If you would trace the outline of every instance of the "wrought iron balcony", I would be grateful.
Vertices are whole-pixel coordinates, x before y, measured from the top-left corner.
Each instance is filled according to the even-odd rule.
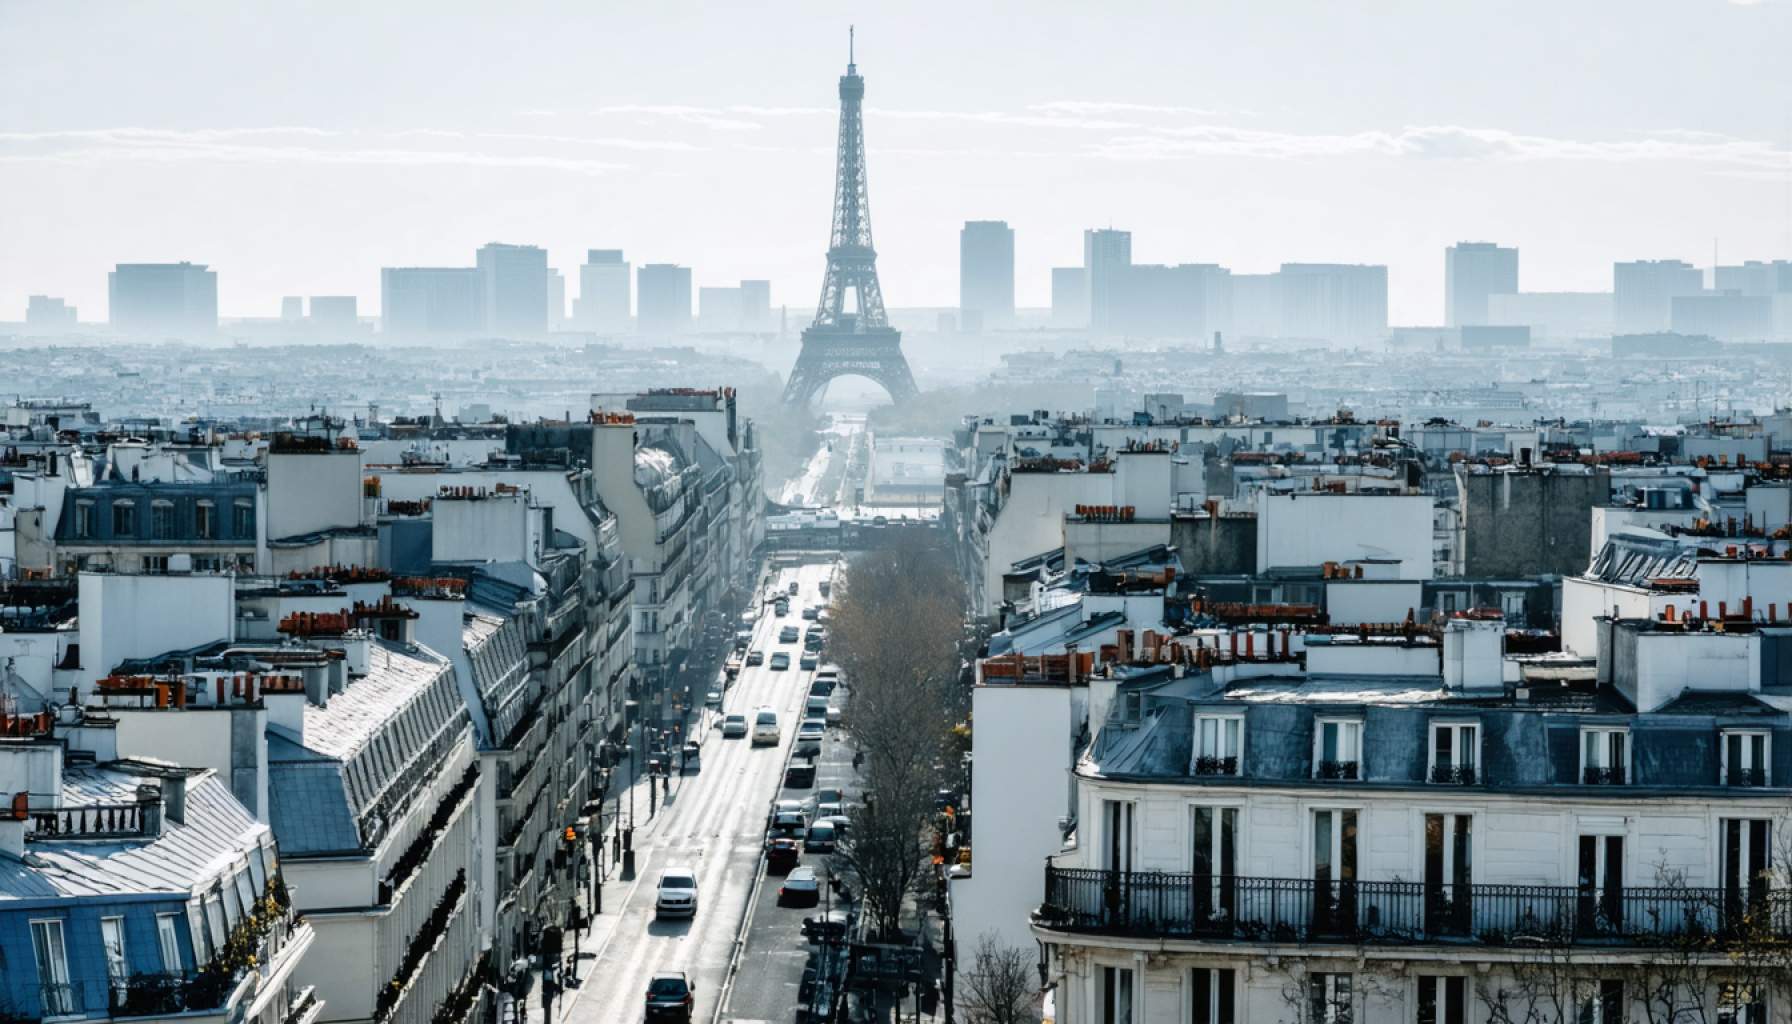
[[[1589,785],[1623,785],[1626,781],[1625,769],[1621,766],[1607,767],[1597,767],[1587,766],[1583,772],[1583,783]]]
[[[1323,760],[1317,763],[1317,777],[1321,779],[1334,780],[1357,780],[1359,776],[1359,769],[1358,762],[1354,760],[1344,761]]]
[[[1209,756],[1200,756],[1195,759],[1194,774],[1198,776],[1236,776],[1238,772],[1238,758],[1234,756],[1225,757]]]
[[[1734,787],[1763,787],[1767,785],[1767,771],[1762,768],[1752,768],[1730,767],[1726,774],[1726,785]]]
[[[1733,891],[1720,888],[1603,888],[1272,878],[1046,867],[1045,899],[1032,918],[1039,927],[1070,932],[1207,941],[1364,944],[1465,943],[1505,946],[1555,944],[1656,947],[1724,940],[1742,929],[1765,930],[1781,941],[1792,939],[1792,890]]]
[[[1475,767],[1471,765],[1457,765],[1440,764],[1433,766],[1430,781],[1437,784],[1469,786],[1476,785],[1477,775]]]

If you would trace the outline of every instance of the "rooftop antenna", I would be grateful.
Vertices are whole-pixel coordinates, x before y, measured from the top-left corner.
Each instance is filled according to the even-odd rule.
[[[855,59],[856,44],[855,35],[856,26],[849,24],[849,57],[848,74],[854,73],[856,64]]]

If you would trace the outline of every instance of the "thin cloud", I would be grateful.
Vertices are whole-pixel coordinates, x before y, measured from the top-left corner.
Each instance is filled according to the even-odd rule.
[[[1081,116],[1096,114],[1147,114],[1173,116],[1191,116],[1208,117],[1223,116],[1228,112],[1210,109],[1176,105],[1149,104],[1113,101],[1060,100],[1029,105],[1027,109],[1042,113]]]
[[[49,132],[0,132],[0,163],[84,163],[98,161],[158,163],[211,162],[272,164],[373,165],[412,167],[455,166],[551,170],[583,174],[599,174],[621,169],[628,165],[593,159],[539,154],[495,153],[464,149],[399,148],[388,145],[336,147],[255,141],[270,136],[341,138],[341,133],[307,128],[219,129],[173,130],[129,127]]]
[[[594,112],[599,115],[620,115],[631,116],[641,119],[666,119],[725,131],[757,131],[763,126],[758,122],[730,116],[725,109],[682,105],[650,104],[624,104],[599,108]]]
[[[403,130],[393,134],[394,138],[418,137],[459,140],[480,139],[513,142],[583,145],[641,151],[663,151],[696,152],[703,148],[690,143],[674,140],[640,139],[622,137],[512,132],[470,132],[448,129],[420,129]]]

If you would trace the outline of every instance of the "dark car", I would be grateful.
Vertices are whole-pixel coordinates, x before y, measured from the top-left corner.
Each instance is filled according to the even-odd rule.
[[[653,975],[646,994],[645,1017],[647,1021],[671,1020],[689,1023],[692,1019],[694,1001],[693,988],[684,972],[667,972]]]
[[[800,859],[800,844],[795,839],[775,838],[768,842],[766,850],[766,859],[768,872],[782,874],[788,872],[796,866]]]
[[[786,769],[784,784],[787,788],[808,788],[813,786],[816,778],[816,767],[813,760],[793,760]]]
[[[811,943],[822,942],[841,939],[845,936],[851,925],[851,918],[847,910],[832,910],[824,914],[804,918],[801,927],[802,935]]]
[[[829,853],[834,852],[837,842],[837,832],[832,822],[819,822],[809,827],[804,840],[804,852]]]

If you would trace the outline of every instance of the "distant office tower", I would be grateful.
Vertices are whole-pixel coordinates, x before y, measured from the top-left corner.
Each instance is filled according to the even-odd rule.
[[[538,247],[490,243],[478,249],[476,264],[481,275],[487,330],[492,334],[525,336],[542,334],[546,331],[549,288],[546,251]]]
[[[1496,294],[1488,296],[1488,320],[1489,324],[1524,325],[1531,327],[1533,336],[1564,339],[1606,337],[1612,334],[1612,294],[1608,292],[1521,292],[1514,294]]]
[[[1282,335],[1281,274],[1235,274],[1230,275],[1232,335],[1243,338],[1274,338]]]
[[[1675,296],[1670,301],[1670,330],[1685,335],[1707,335],[1724,341],[1765,341],[1774,335],[1774,298],[1769,295],[1745,295],[1738,291]]]
[[[358,302],[354,295],[346,296],[311,296],[309,304],[309,320],[316,327],[331,329],[352,329],[358,327]]]
[[[764,333],[772,330],[772,317],[770,299],[770,282],[766,280],[741,280],[740,285],[741,329],[753,333]]]
[[[390,335],[448,335],[471,336],[485,333],[484,280],[478,268],[384,268],[381,272],[382,331]]]
[[[1483,242],[1462,242],[1446,248],[1446,325],[1454,327],[1489,324],[1489,296],[1496,294],[1513,294],[1519,291],[1518,250]]]
[[[1014,233],[1004,221],[967,221],[960,233],[960,319],[968,319],[968,314],[975,313],[986,327],[1006,327],[1012,322],[1014,314]]]
[[[1377,265],[1283,264],[1280,270],[1281,332],[1284,337],[1347,341],[1377,340],[1386,336],[1388,323],[1388,296],[1387,267]]]
[[[1131,265],[1131,232],[1108,229],[1090,229],[1084,231],[1084,267],[1088,274],[1088,288],[1090,313],[1089,326],[1099,330],[1109,328],[1112,311],[1112,293],[1115,280],[1122,269]]]
[[[666,337],[682,334],[689,330],[691,321],[692,282],[690,268],[667,264],[650,264],[639,267],[637,283],[639,310],[638,334],[650,337]]]
[[[1714,287],[1717,292],[1733,292],[1750,296],[1764,296],[1792,294],[1792,261],[1776,260],[1771,262],[1748,261],[1740,265],[1715,267]]]
[[[63,299],[40,295],[28,296],[26,316],[26,324],[28,328],[44,330],[68,329],[77,326],[76,307],[67,305]]]
[[[286,296],[282,298],[281,315],[281,321],[294,322],[302,321],[305,317],[304,298],[300,296]]]
[[[698,289],[698,329],[705,332],[734,332],[741,329],[742,315],[742,293],[738,287],[723,287],[709,286]]]
[[[1614,332],[1620,334],[1637,334],[1663,331],[1669,328],[1671,322],[1672,300],[1677,296],[1697,295],[1703,291],[1703,276],[1700,270],[1685,262],[1676,260],[1622,262],[1614,263]]]
[[[109,322],[114,327],[126,331],[160,333],[213,333],[218,323],[217,274],[204,265],[182,262],[175,264],[118,264],[109,277]]]
[[[1079,267],[1056,267],[1051,270],[1052,293],[1052,322],[1054,326],[1068,328],[1085,328],[1090,321],[1088,278],[1087,269]]]
[[[1133,264],[1118,271],[1112,284],[1109,329],[1118,333],[1175,338],[1210,338],[1213,332],[1231,329],[1231,273],[1218,265],[1178,265],[1174,266]]]
[[[566,321],[566,280],[560,271],[550,268],[547,272],[546,328],[551,331],[563,329]]]
[[[630,282],[630,264],[624,260],[622,250],[588,250],[587,261],[579,270],[579,296],[575,303],[574,324],[578,329],[603,332],[627,331],[631,317]]]

